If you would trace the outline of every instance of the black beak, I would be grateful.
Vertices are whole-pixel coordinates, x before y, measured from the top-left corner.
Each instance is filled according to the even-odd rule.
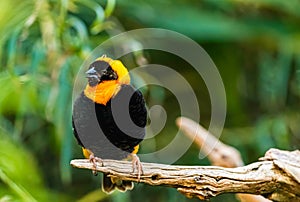
[[[98,75],[96,70],[93,68],[95,67],[92,68],[85,72],[86,74],[86,78],[97,78],[98,80]]]

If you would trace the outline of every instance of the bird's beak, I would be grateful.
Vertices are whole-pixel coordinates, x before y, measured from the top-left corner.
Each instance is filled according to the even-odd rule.
[[[85,72],[86,74],[86,78],[94,78],[92,77],[97,78],[98,78],[98,76],[96,70],[93,68],[95,67],[92,68]]]

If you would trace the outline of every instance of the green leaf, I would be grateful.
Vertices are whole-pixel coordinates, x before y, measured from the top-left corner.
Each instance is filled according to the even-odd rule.
[[[9,1],[0,1],[0,7],[2,11],[0,13],[0,46],[1,48],[3,44],[11,35],[13,33],[17,30],[21,30],[26,20],[31,14],[33,11],[34,7],[34,3],[30,0],[26,1],[18,0],[13,0]]]
[[[116,0],[108,0],[107,3],[106,7],[105,8],[105,17],[107,17],[111,16],[111,15],[115,8],[116,4]]]
[[[21,198],[22,200],[27,201],[36,201],[35,197],[29,192],[36,188],[43,187],[43,183],[40,175],[40,171],[37,169],[37,165],[35,161],[31,155],[21,146],[13,141],[9,138],[0,130],[0,140],[1,138],[0,145],[1,150],[0,153],[1,158],[0,161],[0,178],[3,183],[7,185],[10,190],[17,196]]]
[[[60,154],[60,168],[61,176],[63,183],[69,183],[71,180],[71,168],[69,164],[72,154],[71,150],[72,148],[72,143],[73,137],[71,123],[71,111],[72,103],[70,99],[72,90],[72,86],[70,84],[70,62],[73,58],[68,58],[60,70],[59,80],[59,91],[58,96],[56,102],[56,109],[60,109],[54,111],[54,123],[56,127],[56,133],[58,141],[61,143]]]
[[[96,16],[91,26],[91,33],[93,34],[97,34],[101,31],[103,30],[103,23],[105,18],[105,14],[104,10],[97,2],[89,0],[75,0],[78,2],[82,4],[92,10],[93,10]]]

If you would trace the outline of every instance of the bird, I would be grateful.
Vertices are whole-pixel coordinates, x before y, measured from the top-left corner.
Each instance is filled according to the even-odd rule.
[[[82,148],[83,155],[93,163],[94,167],[93,173],[97,174],[96,167],[98,162],[102,163],[102,159],[127,160],[131,159],[134,173],[137,169],[138,180],[143,170],[141,163],[137,154],[140,142],[145,138],[145,128],[147,121],[147,111],[144,96],[139,90],[134,88],[130,83],[130,76],[127,69],[120,60],[115,60],[105,55],[103,55],[90,64],[86,74],[87,82],[86,86],[74,102],[73,106],[72,119],[73,133],[78,143]],[[124,191],[133,189],[133,182],[121,180],[115,177],[108,177],[105,173],[102,179],[102,190],[107,193],[111,193],[115,190]]]

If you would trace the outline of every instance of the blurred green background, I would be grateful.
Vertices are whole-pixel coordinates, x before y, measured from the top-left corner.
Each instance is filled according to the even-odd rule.
[[[194,1],[173,0],[162,1],[154,0],[147,2],[140,0],[124,1],[120,0],[98,1],[88,0],[1,0],[0,5],[0,112],[0,201],[114,201],[196,201],[184,197],[174,189],[163,187],[153,187],[141,184],[136,185],[134,191],[123,193],[115,193],[109,196],[102,193],[100,187],[100,176],[94,177],[89,171],[70,168],[69,161],[74,158],[82,158],[81,150],[73,137],[71,126],[72,93],[74,80],[81,65],[94,48],[114,34],[133,29],[151,27],[170,29],[186,35],[200,44],[212,58],[219,70],[225,86],[227,99],[227,117],[221,140],[237,148],[241,153],[246,164],[255,161],[271,147],[290,150],[299,149],[300,145],[300,15],[300,2],[296,0],[210,0]],[[183,61],[169,54],[157,51],[146,51],[142,53],[149,62],[175,67],[192,85],[198,98],[201,112],[201,124],[208,127],[210,119],[210,102],[208,93],[204,84]],[[151,141],[145,143],[144,148],[161,148],[171,140],[177,130],[174,122],[179,113],[176,100],[171,94],[159,88],[149,87],[145,92],[148,104],[162,103],[168,113],[168,121],[165,129]],[[193,146],[175,164],[208,165],[207,159],[199,160],[197,147]],[[216,197],[211,201],[237,201],[232,193]],[[136,65],[136,54],[130,57],[132,66]]]

